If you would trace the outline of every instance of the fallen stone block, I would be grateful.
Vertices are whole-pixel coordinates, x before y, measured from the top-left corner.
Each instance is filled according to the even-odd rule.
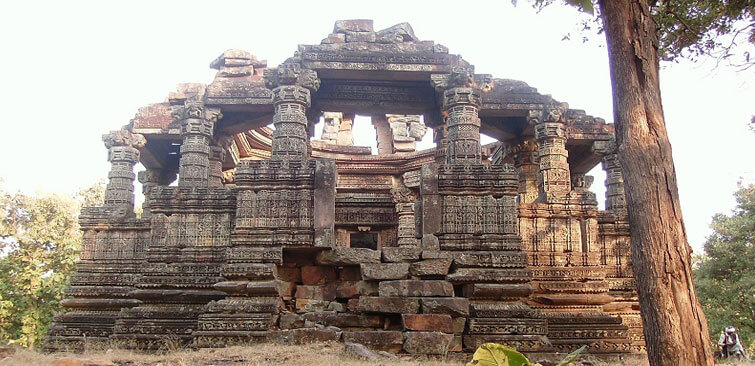
[[[282,329],[291,329],[302,328],[304,325],[304,320],[302,316],[298,314],[288,313],[280,314],[279,321],[279,327]]]
[[[454,296],[453,286],[450,282],[439,280],[398,280],[394,281],[385,281],[379,283],[379,295],[389,297],[393,296],[414,297],[431,297],[435,296],[442,297],[447,297]]]
[[[347,331],[342,333],[344,342],[353,343],[360,343],[372,349],[380,350],[394,353],[398,353],[403,348],[403,333],[399,331],[355,331],[351,332]]]
[[[345,343],[345,351],[354,358],[367,360],[372,361],[379,361],[385,359],[385,356],[381,355],[365,346],[361,344],[355,343]]]
[[[447,334],[439,332],[406,332],[406,337],[403,347],[405,351],[411,354],[444,355],[448,352],[454,337],[452,334]]]

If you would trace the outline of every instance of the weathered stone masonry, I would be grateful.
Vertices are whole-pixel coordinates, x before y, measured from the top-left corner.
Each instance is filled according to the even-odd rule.
[[[565,352],[586,344],[590,353],[614,355],[645,352],[628,248],[629,234],[620,165],[616,159],[612,125],[543,95],[523,82],[476,74],[472,65],[440,44],[419,40],[406,22],[375,32],[371,20],[343,20],[319,45],[304,45],[276,69],[245,51],[228,50],[210,64],[218,73],[210,85],[183,84],[164,101],[141,108],[127,126],[104,137],[112,167],[104,207],[85,208],[81,216],[84,244],[80,261],[63,304],[69,310],[55,318],[47,344],[49,348],[80,347],[87,341],[119,341],[128,347],[148,350],[178,344],[204,348],[263,341],[300,342],[333,340],[361,343],[379,350],[425,354],[470,351],[484,342],[500,342],[529,353]],[[368,147],[353,146],[354,115],[369,115],[377,134],[378,155],[372,155]],[[601,162],[607,173],[606,211],[599,210],[587,172]],[[141,218],[134,215],[134,168],[139,161],[146,169],[138,174],[145,197]],[[438,147],[417,152],[416,144],[431,129]],[[312,140],[314,125],[324,116],[323,139]],[[499,141],[482,147],[481,132]]]

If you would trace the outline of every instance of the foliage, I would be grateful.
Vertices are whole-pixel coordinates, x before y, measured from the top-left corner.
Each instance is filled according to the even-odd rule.
[[[92,185],[88,187],[82,189],[76,194],[74,198],[80,201],[82,207],[95,207],[102,206],[104,203],[106,184],[104,180],[100,179]]]
[[[541,364],[530,362],[524,355],[513,348],[495,343],[485,343],[478,348],[473,355],[472,361],[468,362],[465,366],[541,366]],[[582,346],[565,357],[557,366],[566,366],[576,361],[580,354],[587,346]]]
[[[705,255],[697,261],[694,270],[696,288],[707,318],[712,339],[716,343],[721,330],[727,326],[733,326],[738,329],[744,346],[748,348],[750,354],[755,353],[755,193],[755,186],[751,185],[739,189],[735,194],[737,206],[731,215],[718,214],[713,217],[712,224],[713,234],[709,236],[704,246]]]
[[[7,342],[32,348],[43,338],[54,313],[60,310],[59,302],[70,275],[74,269],[81,243],[77,216],[83,202],[91,203],[101,201],[103,190],[101,181],[96,186],[85,189],[75,198],[57,194],[45,194],[27,195],[20,193],[11,194],[0,189],[0,342]]]
[[[741,70],[747,69],[755,65],[755,55],[750,55],[755,47],[755,2],[747,0],[648,0],[654,20],[658,26],[659,54],[664,61],[677,61],[684,58],[696,61],[701,58],[712,57],[719,63],[725,61],[730,65]],[[593,15],[594,17],[582,19],[582,30],[602,29],[596,0],[561,0],[562,3],[578,8],[582,12]],[[532,0],[534,7],[540,10],[557,0]],[[566,39],[572,37],[567,33]],[[516,4],[517,0],[511,2]]]

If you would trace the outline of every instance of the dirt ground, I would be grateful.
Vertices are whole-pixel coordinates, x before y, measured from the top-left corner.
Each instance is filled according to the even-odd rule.
[[[398,360],[370,361],[356,359],[348,354],[341,343],[317,343],[319,344],[297,345],[263,344],[248,346],[242,346],[220,349],[180,350],[158,354],[148,354],[116,349],[110,349],[103,351],[89,351],[82,354],[57,353],[47,354],[18,348],[12,356],[0,359],[0,366],[52,365],[61,358],[75,358],[91,360],[95,363],[71,363],[63,366],[102,366],[107,365],[130,366],[216,366],[297,365],[318,366],[333,365],[356,366],[375,366],[386,365],[409,366],[461,366],[471,359],[471,355],[455,355],[443,358],[414,357],[406,355],[400,356]],[[578,364],[597,366],[639,366],[639,363],[608,364],[586,357],[587,362]],[[755,363],[728,363],[727,365],[738,365],[755,366]]]

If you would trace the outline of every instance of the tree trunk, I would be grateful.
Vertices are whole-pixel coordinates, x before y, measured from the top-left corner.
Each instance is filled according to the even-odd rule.
[[[650,365],[714,365],[713,361],[707,323],[693,286],[690,250],[683,222],[671,149],[665,125],[658,78],[659,64],[657,31],[647,0],[599,0],[607,43],[613,92],[614,114],[619,156],[623,171],[631,232],[631,252]]]

